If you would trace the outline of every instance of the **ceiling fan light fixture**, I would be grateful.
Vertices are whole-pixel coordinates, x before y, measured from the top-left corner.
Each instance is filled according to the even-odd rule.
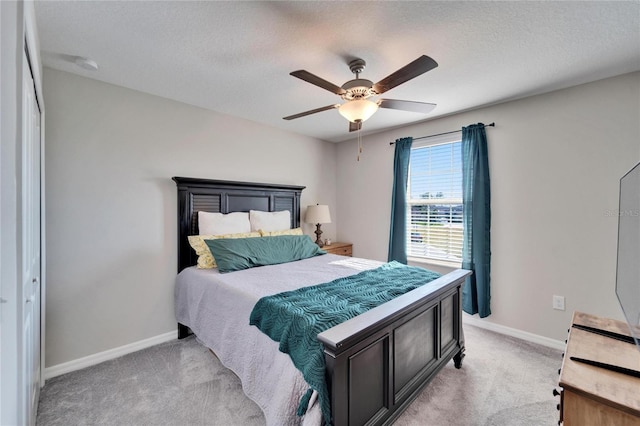
[[[349,68],[354,73],[356,78],[348,81],[340,87],[305,70],[299,70],[289,73],[293,76],[337,95],[343,100],[343,104],[334,104],[285,117],[283,119],[290,120],[337,108],[340,114],[349,121],[349,132],[358,131],[362,129],[362,123],[368,119],[380,108],[410,111],[427,114],[433,110],[435,104],[420,102],[386,99],[370,100],[438,66],[437,62],[425,54],[374,84],[371,80],[359,78],[366,65],[363,59],[355,59],[349,62]]]
[[[348,120],[353,123],[366,121],[369,118],[378,110],[378,104],[369,100],[360,99],[362,100],[354,100],[346,102],[339,106],[338,109],[339,113]]]

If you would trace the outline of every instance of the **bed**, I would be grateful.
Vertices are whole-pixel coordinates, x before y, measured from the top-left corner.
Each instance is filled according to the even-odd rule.
[[[300,418],[295,412],[301,396],[308,386],[286,354],[278,351],[278,344],[249,324],[249,312],[259,297],[287,290],[294,281],[300,286],[310,286],[378,267],[380,262],[328,254],[283,265],[274,265],[226,274],[195,268],[197,257],[189,245],[187,237],[198,233],[197,212],[231,213],[258,210],[267,212],[290,211],[291,228],[299,228],[301,186],[267,184],[174,177],[178,192],[178,278],[176,282],[176,312],[179,339],[192,333],[241,379],[244,392],[262,408],[268,425],[321,425],[323,419],[314,394],[310,399],[306,414]],[[461,288],[470,271],[457,270],[318,334],[324,353],[333,425],[390,425],[413,400],[427,383],[452,359],[456,368],[461,367],[465,349],[461,318]]]

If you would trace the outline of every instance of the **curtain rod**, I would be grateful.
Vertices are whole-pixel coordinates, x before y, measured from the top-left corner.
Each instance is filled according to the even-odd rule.
[[[414,138],[413,140],[425,139],[426,138],[438,136],[455,133],[463,131],[461,129],[457,130],[446,132],[430,135]],[[487,127],[495,127],[495,122],[492,122],[492,123],[484,125],[485,129]],[[389,145],[393,145],[396,143],[394,142],[390,142]]]

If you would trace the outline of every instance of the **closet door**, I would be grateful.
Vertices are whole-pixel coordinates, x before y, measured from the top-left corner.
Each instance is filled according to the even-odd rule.
[[[40,230],[41,204],[41,182],[40,175],[41,165],[40,122],[41,116],[29,62],[25,51],[23,62],[23,107],[21,195],[22,201],[22,287],[22,360],[23,358],[21,381],[23,391],[22,400],[22,411],[25,425],[35,425],[40,385],[40,329],[41,313],[40,272],[41,234]]]

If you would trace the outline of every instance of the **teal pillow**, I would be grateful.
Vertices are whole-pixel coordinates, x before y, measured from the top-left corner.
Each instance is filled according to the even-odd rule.
[[[247,269],[252,267],[285,263],[321,255],[326,253],[319,248],[308,235],[290,235],[270,237],[204,240],[216,260],[218,270],[222,273]]]

